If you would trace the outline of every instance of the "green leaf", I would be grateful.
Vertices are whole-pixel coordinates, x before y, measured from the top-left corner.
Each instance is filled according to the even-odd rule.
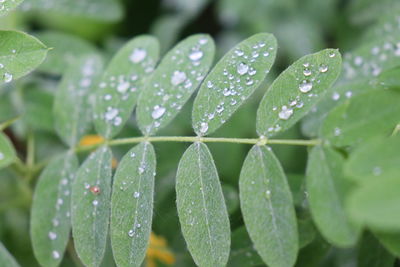
[[[36,257],[40,264],[44,266],[58,266],[62,260],[65,249],[69,240],[71,224],[70,217],[70,201],[71,189],[78,166],[78,160],[73,152],[68,152],[51,160],[42,173],[36,186],[32,204],[30,230],[33,249]]]
[[[210,152],[205,144],[199,143],[195,143],[188,148],[181,159],[178,168],[176,182],[177,204],[177,209],[183,235],[186,241],[189,250],[196,264],[200,266],[225,266],[229,257],[230,245],[230,228],[228,215],[217,171]]]
[[[65,16],[65,15],[77,18],[85,18],[98,21],[105,22],[114,22],[118,21],[122,18],[123,14],[122,6],[120,2],[116,0],[84,0],[86,1],[78,0],[60,0],[49,2],[46,0],[29,0],[22,4],[22,9],[25,11],[37,11],[45,13],[49,13],[53,15]]]
[[[22,0],[4,0],[0,2],[0,17],[4,16],[5,15],[9,12],[13,10],[24,1]]]
[[[153,37],[144,35],[135,38],[126,44],[114,57],[106,69],[101,80],[100,87],[96,94],[95,113],[95,123],[97,131],[106,138],[110,138],[117,134],[123,127],[130,116],[137,101],[139,94],[142,90],[148,77],[154,69],[159,57],[159,42]]]
[[[182,108],[199,85],[210,68],[214,57],[215,47],[213,40],[208,35],[198,34],[189,37],[182,41],[167,53],[147,83],[148,87],[140,95],[137,110],[137,114],[138,124],[142,132],[146,135],[152,135],[159,129],[164,127],[172,121]]]
[[[298,249],[298,237],[296,217],[291,192],[281,165],[269,147],[255,145],[249,152],[244,163],[240,174],[239,185],[241,208],[245,225],[257,251],[267,265],[273,267],[293,266],[296,260]]]
[[[72,189],[72,231],[74,240],[75,248],[79,257],[84,265],[91,267],[99,266],[103,258],[106,246],[108,228],[110,211],[111,193],[111,162],[112,156],[111,151],[108,147],[104,146],[99,148],[88,157],[78,171]]]
[[[345,211],[344,201],[348,191],[352,189],[351,185],[344,176],[343,170],[344,159],[339,153],[329,148],[317,146],[310,151],[306,177],[306,189],[308,193],[308,199],[311,212],[314,221],[317,227],[325,239],[336,246],[341,247],[350,247],[356,243],[360,232],[360,229],[351,223]]]
[[[96,53],[96,48],[90,43],[74,35],[67,34],[62,32],[52,31],[41,32],[35,33],[35,36],[52,48],[49,53],[45,61],[38,68],[39,71],[42,71],[47,73],[59,75],[63,74],[66,68],[76,60],[86,55]]]
[[[71,147],[77,144],[82,136],[85,135],[90,128],[92,119],[92,112],[91,108],[90,97],[97,85],[98,80],[103,68],[103,64],[100,57],[93,55],[78,59],[68,68],[59,86],[55,97],[54,106],[54,113],[55,127],[58,134],[65,143]]]
[[[389,253],[378,241],[370,232],[366,232],[360,242],[360,247],[358,253],[358,262],[357,267],[392,267],[396,258],[389,254]]]
[[[114,257],[118,266],[140,266],[145,257],[151,231],[153,210],[154,179],[156,167],[156,157],[153,146],[149,143],[141,143],[130,150],[122,159],[115,174],[111,204],[111,239]]]
[[[368,226],[374,230],[381,231],[400,231],[400,196],[399,192],[400,184],[400,180],[398,176],[393,176],[395,177],[384,179],[377,179],[371,180],[362,184],[349,196],[347,204],[347,209],[351,218],[360,225]]]
[[[324,121],[320,131],[320,135],[329,140],[331,144],[338,146],[353,146],[366,141],[370,138],[376,136],[388,136],[400,120],[400,105],[398,105],[400,98],[400,93],[393,90],[376,90],[350,98],[344,103],[333,109],[328,115]]]
[[[228,52],[217,64],[203,82],[194,103],[192,116],[193,128],[198,135],[207,135],[212,133],[228,120],[234,113],[252,94],[263,82],[275,59],[277,48],[277,43],[275,37],[271,34],[265,33],[261,33],[252,36],[237,45]]]
[[[379,240],[382,244],[389,252],[397,257],[400,257],[400,232],[386,232],[388,233],[382,232],[374,232],[375,235]]]
[[[7,83],[17,79],[31,72],[41,64],[45,58],[48,50],[46,46],[37,39],[29,35],[22,32],[12,31],[0,31],[0,84]]]
[[[1,169],[7,166],[12,163],[16,159],[16,155],[15,150],[11,142],[7,136],[2,132],[0,132],[0,169]]]
[[[317,53],[305,56],[298,60],[280,74],[267,91],[261,102],[257,112],[257,134],[270,137],[289,128],[308,113],[312,108],[325,94],[339,76],[341,69],[341,55],[337,50],[331,49],[326,49]]]
[[[232,246],[227,266],[232,267],[244,267],[259,266],[263,264],[263,261],[257,253],[249,236],[244,225],[234,231],[232,234]]]
[[[383,179],[393,177],[400,177],[400,155],[399,151],[400,145],[400,136],[396,136],[389,138],[375,139],[356,148],[351,154],[345,166],[345,172],[348,177],[359,182],[364,182],[370,179]]]
[[[20,266],[13,257],[7,250],[1,242],[0,243],[0,266],[11,267],[18,267]]]

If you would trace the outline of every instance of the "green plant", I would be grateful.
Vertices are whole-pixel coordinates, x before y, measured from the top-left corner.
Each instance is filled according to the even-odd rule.
[[[400,253],[400,184],[399,175],[400,83],[399,74],[400,32],[384,34],[377,30],[397,16],[385,19],[364,36],[367,41],[342,58],[338,49],[324,49],[297,59],[276,77],[267,88],[265,81],[277,56],[278,42],[272,33],[258,33],[235,45],[213,66],[216,50],[213,38],[206,34],[190,35],[168,50],[153,35],[140,35],[106,54],[77,36],[51,31],[34,34],[41,40],[15,30],[0,30],[0,92],[5,97],[1,100],[0,177],[4,179],[0,207],[7,218],[19,217],[9,206],[24,210],[30,209],[30,241],[36,259],[41,266],[113,266],[141,266],[145,258],[153,228],[168,237],[176,254],[177,265],[220,266],[329,266],[346,251],[356,250],[357,266],[393,266]],[[103,0],[98,2],[83,1],[73,6],[64,1],[56,1],[49,8],[89,24],[88,29],[119,19],[122,9],[116,2]],[[279,146],[306,147],[308,152],[306,167],[288,174],[285,156]],[[232,130],[225,125],[237,118],[239,107],[245,106],[258,87],[266,90],[256,110],[250,109],[239,122],[245,124]],[[0,242],[0,266],[19,266],[15,261]],[[238,163],[243,161],[236,148],[251,145],[240,168],[229,163],[231,151]],[[224,172],[239,178],[221,183],[218,170],[220,165]],[[15,8],[21,1],[6,0],[2,12]],[[26,152],[15,146],[14,134],[25,141]],[[57,17],[49,16],[62,29],[73,27]],[[45,1],[35,0],[29,8],[40,12]],[[283,137],[299,126],[303,132],[292,138]],[[304,151],[289,151],[296,158],[305,157]],[[198,88],[191,111],[186,105]],[[164,159],[169,164],[158,168],[158,158]],[[110,8],[104,17],[98,15],[98,10]],[[173,225],[176,211],[180,226]],[[188,120],[195,134],[188,134]],[[156,170],[162,173],[162,179],[157,179]],[[187,7],[186,16],[195,12]],[[7,188],[17,194],[8,196]],[[286,49],[291,46],[289,41],[283,43]],[[97,39],[94,32],[86,37]],[[35,69],[33,74],[18,80]],[[16,108],[15,117],[10,106]],[[94,8],[87,11],[85,4]],[[298,51],[288,49],[297,56]],[[217,153],[219,162],[213,159]]]

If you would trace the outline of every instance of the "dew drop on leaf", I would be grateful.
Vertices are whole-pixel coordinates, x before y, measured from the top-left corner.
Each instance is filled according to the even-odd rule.
[[[237,67],[237,71],[239,75],[243,75],[247,73],[249,68],[248,65],[244,64],[246,63],[240,62],[242,63],[239,63]]]
[[[291,117],[293,113],[293,109],[288,108],[285,104],[283,107],[282,105],[282,110],[280,111],[278,115],[280,119],[286,120],[290,118]]]
[[[146,50],[138,48],[136,48],[132,53],[129,58],[134,63],[138,63],[144,60],[147,54]]]
[[[203,56],[203,52],[200,50],[196,50],[192,51],[189,55],[189,59],[193,61],[197,61],[201,59]]]
[[[171,78],[171,84],[176,85],[178,85],[182,83],[186,80],[187,77],[185,72],[179,71],[174,71],[174,72]]]
[[[154,108],[153,112],[152,113],[152,118],[154,119],[158,119],[163,116],[166,110],[166,108],[156,105]]]
[[[302,93],[306,93],[310,91],[311,90],[313,86],[312,83],[305,80],[301,83],[300,82],[299,89]]]
[[[13,79],[13,75],[9,73],[5,72],[7,73],[4,73],[4,82],[7,83],[11,82]]]

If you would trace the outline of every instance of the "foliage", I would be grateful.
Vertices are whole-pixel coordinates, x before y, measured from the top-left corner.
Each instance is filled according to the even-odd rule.
[[[399,4],[393,0],[386,0],[378,4],[368,0],[339,1],[297,0],[274,1],[206,0],[131,1],[127,0],[0,0],[0,266],[163,266],[167,265],[186,266],[397,266],[400,255],[400,49]]]

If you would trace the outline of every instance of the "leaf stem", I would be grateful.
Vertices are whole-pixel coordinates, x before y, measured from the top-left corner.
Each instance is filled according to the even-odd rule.
[[[216,143],[226,143],[249,144],[253,144],[266,145],[270,144],[291,145],[312,146],[320,144],[322,140],[316,139],[309,140],[289,139],[268,139],[264,137],[256,138],[235,138],[213,137],[186,136],[156,136],[148,137],[142,136],[144,137],[137,137],[116,139],[93,145],[87,146],[80,146],[75,149],[76,152],[82,152],[91,150],[96,148],[104,144],[111,146],[140,143],[141,142],[193,142]]]

